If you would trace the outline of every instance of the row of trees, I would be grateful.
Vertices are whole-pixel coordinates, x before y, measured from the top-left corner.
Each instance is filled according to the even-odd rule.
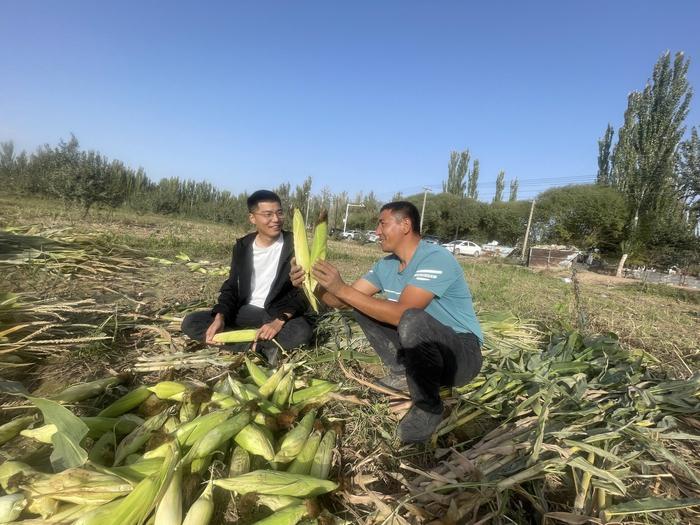
[[[696,128],[685,138],[685,122],[692,94],[686,75],[689,62],[679,53],[672,62],[668,53],[657,62],[653,76],[643,91],[629,94],[627,111],[615,145],[613,127],[609,125],[599,144],[597,184],[550,189],[537,197],[532,229],[533,241],[575,245],[582,249],[596,248],[611,257],[628,254],[638,263],[687,266],[698,259],[697,225],[700,218],[700,141]],[[45,144],[33,153],[16,152],[12,142],[0,143],[0,183],[6,191],[31,195],[43,195],[79,205],[86,215],[93,206],[126,207],[136,211],[178,215],[216,221],[243,227],[247,225],[246,192],[221,191],[208,183],[168,177],[157,182],[150,180],[142,168],[133,169],[96,151],[83,151],[74,136],[53,147]],[[478,201],[479,161],[467,150],[451,153],[442,193],[428,196],[422,231],[444,239],[467,238],[480,242],[495,240],[507,245],[522,242],[531,202],[517,200],[518,180],[511,180],[509,200],[504,201],[505,174],[502,170],[497,177],[496,193],[491,203]],[[374,229],[381,203],[373,192],[350,195],[346,192],[334,192],[325,187],[314,193],[311,177],[292,188],[288,182],[274,188],[288,208],[298,207],[311,221],[322,207],[329,211],[330,228],[342,229],[348,204],[362,204],[351,209],[346,227],[356,229]],[[423,193],[406,197],[397,192],[392,200],[409,199],[420,208],[423,203]]]
[[[478,184],[480,165],[478,159],[474,159],[471,168],[469,166],[471,154],[468,149],[461,152],[453,151],[450,154],[450,159],[448,165],[448,176],[442,185],[442,192],[460,197],[466,197],[474,200],[478,200]],[[505,185],[505,171],[500,171],[497,176],[496,183],[496,190],[492,202],[497,203],[503,201]],[[518,183],[517,177],[510,182],[510,194],[508,200],[510,202],[517,201]]]

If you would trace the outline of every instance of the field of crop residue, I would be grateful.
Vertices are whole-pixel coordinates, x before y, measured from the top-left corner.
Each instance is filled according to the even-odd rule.
[[[700,399],[699,356],[700,301],[697,292],[591,278],[584,273],[538,272],[492,260],[461,259],[486,337],[482,373],[468,386],[443,392],[446,418],[426,446],[403,446],[395,437],[396,423],[407,408],[407,398],[380,393],[369,386],[382,369],[350,314],[334,311],[311,317],[317,330],[314,345],[286,353],[283,367],[275,375],[253,352],[235,353],[186,340],[178,329],[185,313],[212,306],[227,274],[232,243],[242,233],[224,225],[95,209],[86,219],[54,202],[5,197],[0,200],[0,393],[3,407],[0,434],[0,485],[15,498],[19,519],[38,518],[67,524],[85,516],[108,523],[137,523],[172,502],[184,512],[197,500],[205,507],[210,493],[214,523],[253,523],[273,513],[289,516],[287,523],[315,520],[319,523],[692,523],[700,500]],[[349,282],[361,276],[381,254],[377,246],[329,240],[328,256]]]

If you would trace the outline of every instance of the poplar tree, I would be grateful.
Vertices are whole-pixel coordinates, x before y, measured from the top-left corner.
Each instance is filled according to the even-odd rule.
[[[474,159],[472,170],[469,172],[467,188],[467,197],[477,200],[478,198],[478,192],[477,188],[479,173],[479,159]]]
[[[466,185],[465,178],[468,168],[470,157],[469,149],[460,153],[456,151],[451,151],[450,158],[448,165],[448,178],[443,184],[443,192],[459,196],[464,196]]]
[[[510,187],[509,202],[513,202],[517,201],[517,196],[519,183],[517,178],[514,179],[510,181]]]
[[[689,63],[682,52],[677,53],[672,61],[668,51],[655,64],[652,76],[643,90],[630,92],[623,126],[619,130],[617,142],[613,154],[612,184],[626,196],[630,210],[628,225],[628,237],[622,246],[623,255],[618,266],[618,275],[620,275],[630,246],[639,248],[652,238],[655,228],[668,223],[670,214],[676,213],[678,199],[674,169],[677,158],[677,151],[685,131],[684,122],[688,113],[692,92],[687,77]]]
[[[496,188],[494,197],[492,202],[502,202],[503,198],[503,195],[505,184],[504,180],[505,176],[505,171],[500,171],[497,177],[496,182]]]
[[[614,134],[614,129],[609,123],[603,138],[598,140],[598,171],[596,181],[597,184],[604,185],[612,185],[611,174],[611,152],[612,142]]]

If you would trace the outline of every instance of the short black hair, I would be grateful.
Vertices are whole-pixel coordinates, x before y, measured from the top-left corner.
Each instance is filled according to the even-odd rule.
[[[267,190],[258,190],[253,193],[247,198],[247,203],[248,211],[251,213],[257,208],[260,202],[276,202],[281,205],[281,200],[279,196],[275,193],[271,191]]]
[[[383,205],[380,210],[380,212],[387,210],[391,210],[392,215],[399,216],[402,218],[406,217],[410,219],[413,233],[420,234],[420,214],[416,206],[412,203],[408,201],[395,201]]]

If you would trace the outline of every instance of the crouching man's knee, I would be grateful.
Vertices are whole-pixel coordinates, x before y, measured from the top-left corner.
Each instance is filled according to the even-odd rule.
[[[423,321],[428,314],[422,309],[416,308],[412,308],[404,311],[401,317],[397,330],[402,346],[411,346],[413,341],[420,339],[421,335],[424,335],[425,328],[425,324]]]

